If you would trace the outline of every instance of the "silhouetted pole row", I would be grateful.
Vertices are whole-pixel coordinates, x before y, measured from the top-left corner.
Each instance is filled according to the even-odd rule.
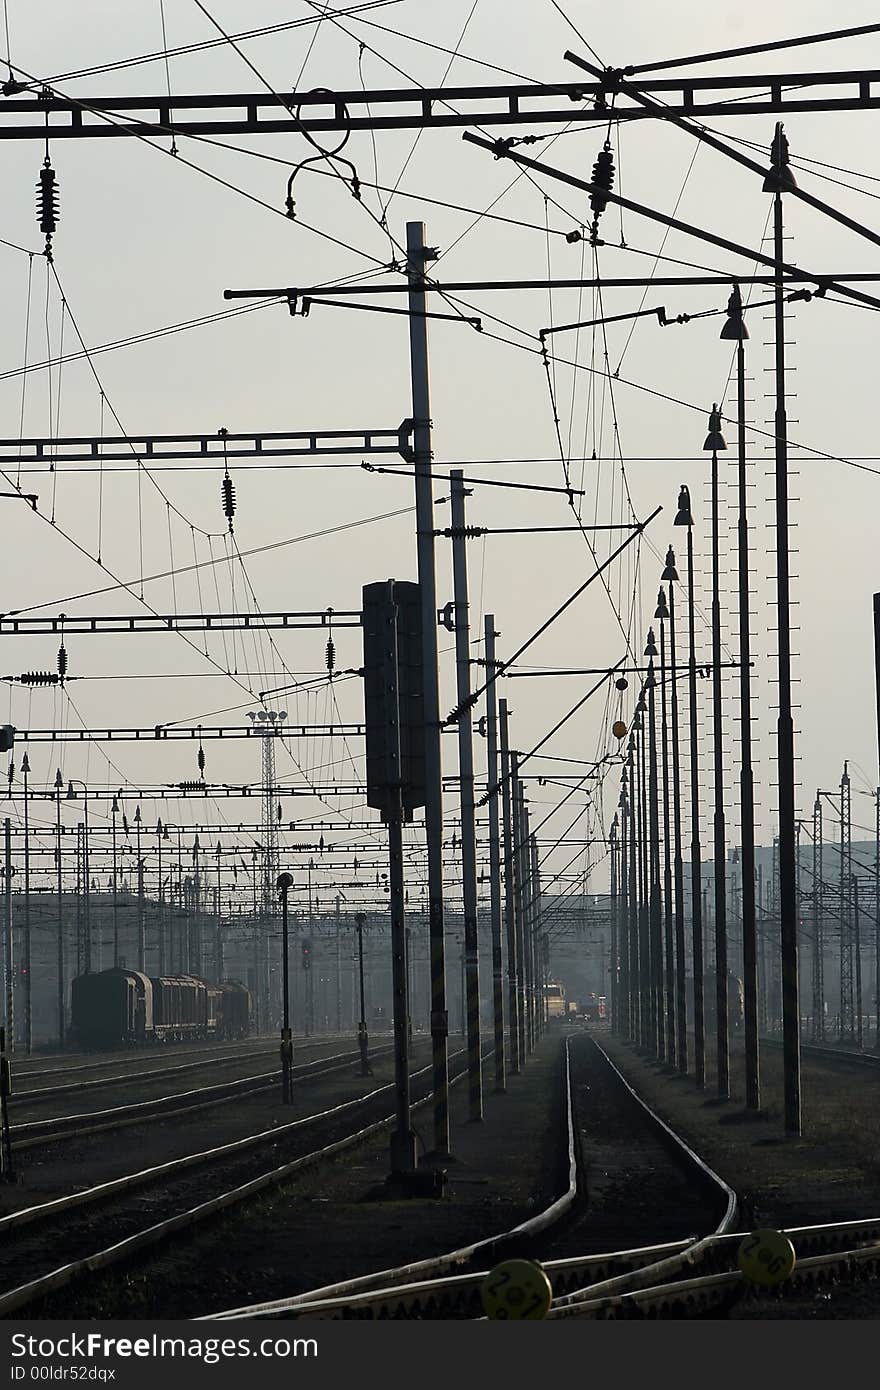
[[[740,841],[746,1107],[755,1110],[760,1108],[760,1090],[758,1028],[758,993],[755,878],[754,782],[752,763],[751,704],[751,657],[748,513],[746,461],[746,412],[744,343],[748,338],[739,286],[735,284],[727,307],[727,318],[720,334],[721,340],[736,342],[738,446],[738,521],[737,525],[739,654],[740,670]]]
[[[694,1045],[694,1064],[696,1084],[702,1088],[705,1084],[705,1036],[703,983],[704,979],[700,823],[698,724],[693,541],[693,517],[689,490],[683,485],[679,493],[678,510],[673,524],[687,527],[688,601],[689,655],[688,664],[691,807],[691,900]]]
[[[477,921],[477,884],[474,785],[473,738],[471,712],[469,605],[465,529],[466,521],[464,475],[461,469],[453,469],[450,474],[451,486],[451,515],[457,691],[461,845],[462,866],[463,916],[465,952],[469,1119],[473,1122],[483,1119],[478,930]]]
[[[653,1049],[661,1060],[665,1059],[662,941],[662,911],[660,869],[659,797],[656,728],[656,713],[654,656],[658,653],[652,628],[649,632],[646,653],[650,658],[646,686],[648,693],[648,868],[650,889],[648,901],[651,992],[651,1040]]]
[[[511,759],[509,745],[509,719],[506,699],[499,699],[499,735],[501,762],[501,792],[504,880],[504,916],[507,953],[508,1017],[511,1073],[518,1074],[521,1067],[522,1038],[519,1007],[519,959],[517,949],[517,940],[512,806],[511,792],[512,784]]]
[[[500,1092],[506,1089],[506,1069],[504,1015],[504,989],[502,935],[501,870],[498,813],[498,729],[495,664],[495,639],[497,635],[492,614],[486,614],[484,621],[484,646],[487,678],[485,695],[486,701],[485,732],[486,736],[488,797],[488,827],[490,866],[490,904],[492,955],[492,983],[495,1089]]]
[[[671,734],[673,784],[672,789],[674,855],[676,985],[676,1001],[678,1020],[677,1041],[678,1045],[677,1062],[679,1071],[685,1075],[688,1065],[688,1047],[685,940],[684,887],[682,837],[680,747],[675,628],[675,585],[679,578],[675,565],[674,551],[671,545],[667,552],[665,565],[661,578],[668,586],[668,603],[670,642]]]
[[[723,773],[724,763],[722,708],[720,582],[719,493],[718,451],[727,448],[720,430],[720,415],[714,405],[709,421],[709,430],[703,448],[711,453],[712,602],[711,610],[712,652],[714,787],[714,908],[716,1015],[716,1075],[718,1099],[725,1101],[730,1097],[728,1018],[726,888],[726,846]]]
[[[670,797],[669,739],[666,646],[666,625],[669,615],[665,592],[661,587],[658,593],[658,602],[654,616],[660,625],[661,756],[662,777],[663,845],[663,915],[664,937],[664,974],[666,1013],[666,1057],[672,1066],[676,1062],[675,978]]]

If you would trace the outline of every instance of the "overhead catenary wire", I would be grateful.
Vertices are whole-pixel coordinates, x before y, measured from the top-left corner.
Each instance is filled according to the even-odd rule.
[[[122,589],[132,592],[132,586],[141,581],[145,584],[222,563],[220,557],[195,563],[136,578],[128,581],[117,579],[113,584],[5,612],[1,616],[10,616],[39,611],[48,607],[55,607]],[[242,556],[261,554],[294,545],[412,514],[415,510],[414,505],[383,513],[258,546],[241,551]],[[87,558],[93,558],[87,551],[71,538],[60,532]],[[6,474],[0,469],[0,475],[10,481]]]
[[[204,52],[221,46],[228,41],[224,38],[215,38],[169,47],[164,44],[162,49],[100,64],[51,74],[42,79],[42,83],[52,85],[58,82],[76,80],[158,62],[164,62],[169,58]],[[247,41],[318,24],[321,19],[310,16],[300,18],[238,32],[230,36],[238,42]],[[402,3],[404,0],[367,0],[337,13],[349,18],[356,13]],[[7,31],[7,53],[9,44]]]
[[[173,579],[173,573],[174,569],[173,562],[172,564],[172,581]],[[143,570],[143,566],[141,566],[141,570]]]

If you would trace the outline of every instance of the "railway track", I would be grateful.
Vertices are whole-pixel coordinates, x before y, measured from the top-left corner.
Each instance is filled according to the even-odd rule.
[[[15,1089],[10,1097],[10,1107],[13,1112],[22,1107],[30,1107],[50,1099],[81,1094],[88,1091],[126,1087],[173,1078],[187,1072],[202,1071],[230,1066],[253,1065],[254,1060],[278,1056],[278,1042],[274,1046],[266,1045],[241,1051],[233,1046],[232,1050],[194,1061],[176,1062],[169,1065],[119,1070],[120,1063],[113,1063],[112,1075],[83,1077],[75,1076],[73,1080],[51,1081],[46,1084]],[[317,1048],[332,1046],[337,1040],[321,1039],[301,1043],[295,1050],[295,1055],[312,1052]],[[27,1076],[18,1080],[32,1081],[32,1077]]]
[[[265,1092],[279,1085],[281,1074],[280,1066],[271,1070],[186,1091],[123,1104],[76,1115],[64,1115],[16,1123],[11,1126],[13,1155],[22,1150],[70,1139],[91,1137],[142,1123],[146,1118],[160,1122]],[[293,1066],[294,1083],[314,1080],[344,1069],[359,1061],[360,1051],[351,1050]],[[374,1056],[386,1055],[389,1049],[374,1051]]]
[[[729,1194],[724,1216],[713,1233],[670,1241],[546,1259],[542,1262],[554,1290],[549,1318],[587,1318],[592,1320],[696,1317],[727,1310],[737,1302],[762,1296],[743,1276],[735,1263],[743,1232],[735,1232],[736,1197],[658,1117],[652,1116],[668,1143],[678,1145],[701,1183],[713,1179]],[[213,1315],[211,1320],[296,1318],[317,1319],[481,1318],[481,1286],[500,1255],[539,1252],[541,1240],[511,1241],[511,1237],[534,1234],[521,1227],[503,1236],[448,1255],[282,1300],[235,1309]],[[796,1250],[797,1264],[786,1290],[824,1284],[849,1275],[876,1276],[880,1269],[880,1218],[792,1227],[787,1232]],[[642,1103],[618,1074],[634,1101]],[[585,1223],[578,1224],[575,1235],[585,1231]]]
[[[818,1061],[824,1061],[832,1065],[849,1064],[856,1067],[876,1071],[880,1066],[880,1053],[864,1051],[860,1052],[845,1048],[801,1041],[800,1050],[802,1055]],[[774,1037],[761,1037],[761,1045],[782,1051],[782,1040]]]
[[[691,1252],[687,1261],[687,1277],[671,1278],[673,1271],[663,1268],[667,1261],[644,1265],[630,1275],[630,1288],[615,1289],[589,1284],[553,1303],[548,1318],[579,1317],[597,1320],[701,1316],[729,1308],[737,1300],[760,1297],[762,1292],[749,1283],[735,1265],[742,1234],[732,1234],[712,1239],[698,1255]],[[858,1272],[864,1275],[876,1274],[880,1266],[880,1218],[791,1228],[785,1230],[795,1248],[797,1265],[785,1288],[797,1289],[834,1280]]]
[[[96,1272],[131,1259],[181,1231],[193,1229],[225,1210],[238,1206],[275,1187],[304,1169],[329,1160],[394,1124],[395,1114],[385,1113],[393,1094],[393,1083],[384,1084],[367,1093],[270,1129],[119,1177],[104,1183],[0,1217],[0,1317],[4,1317]],[[254,1157],[269,1148],[285,1154],[284,1161],[267,1170],[254,1172]],[[424,1093],[415,1105],[427,1104],[432,1070],[427,1065],[412,1074],[413,1085]],[[457,1065],[456,1082],[466,1075],[463,1051],[450,1055]],[[23,1284],[15,1284],[23,1269],[43,1271]]]
[[[480,1287],[487,1271],[501,1259],[518,1254],[540,1259],[560,1245],[581,1245],[580,1255],[552,1259],[544,1268],[555,1270],[554,1289],[559,1297],[577,1289],[584,1276],[595,1282],[625,1280],[653,1264],[679,1267],[717,1233],[728,1231],[736,1221],[737,1196],[633,1091],[598,1044],[589,1039],[574,1045],[588,1057],[593,1049],[602,1069],[590,1065],[579,1078],[571,1059],[571,1040],[566,1040],[566,1101],[564,1125],[569,1156],[568,1192],[539,1216],[512,1229],[441,1256],[314,1290],[294,1297],[217,1313],[216,1318],[367,1318],[479,1317],[482,1313]],[[637,1252],[588,1250],[610,1233],[610,1212],[592,1222],[590,1203],[572,1220],[585,1186],[579,1154],[583,1133],[590,1128],[589,1095],[600,1083],[600,1071],[611,1091],[604,1097],[596,1121],[599,1126],[608,1122],[613,1110],[619,1129],[614,1141],[628,1156],[640,1155],[635,1180],[643,1188],[652,1163],[663,1169],[662,1182],[667,1199],[679,1203],[679,1228],[689,1232],[686,1239],[643,1246]],[[632,1189],[626,1194],[618,1194],[616,1218],[619,1227],[633,1218],[624,1208],[632,1201]],[[692,1235],[694,1218],[703,1218],[706,1236]],[[648,1194],[648,1202],[661,1201],[656,1186]],[[699,1187],[699,1202],[688,1201],[689,1191]],[[606,1148],[598,1151],[599,1164],[607,1162]],[[645,1205],[638,1206],[639,1219],[644,1220]]]

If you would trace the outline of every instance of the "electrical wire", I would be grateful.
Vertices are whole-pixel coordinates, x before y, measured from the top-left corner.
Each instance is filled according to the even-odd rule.
[[[395,195],[419,144],[425,128],[423,126],[418,129],[404,161],[401,167],[393,189],[382,206],[382,223],[387,225],[387,214],[392,200]],[[447,64],[438,86],[442,89],[459,52],[460,47],[480,0],[473,0],[455,46]]]
[[[223,563],[221,557],[188,565],[127,581],[118,579],[111,585],[20,608],[2,613],[0,617],[17,616],[107,593],[125,589],[131,592],[131,586],[140,581],[147,583]],[[394,510],[263,545],[241,551],[242,557],[259,554],[340,533],[414,513],[415,507],[410,506]],[[70,537],[66,536],[86,558],[94,558]],[[7,475],[0,469],[0,476],[11,482]]]
[[[89,67],[61,72],[45,77],[44,84],[52,84],[115,72],[142,65],[164,61],[170,58],[202,52],[221,46],[226,42],[225,38],[198,41],[170,48],[166,46],[156,51]],[[309,16],[239,32],[231,36],[240,42],[268,36],[319,23],[318,19]],[[345,17],[350,17],[354,14],[401,3],[403,0],[367,0],[367,2],[337,13]],[[7,34],[7,52],[9,47]]]

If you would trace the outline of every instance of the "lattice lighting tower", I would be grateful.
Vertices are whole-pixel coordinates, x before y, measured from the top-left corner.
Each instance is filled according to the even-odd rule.
[[[276,913],[278,904],[277,900],[276,883],[279,871],[279,853],[277,811],[275,795],[275,735],[286,717],[286,711],[261,711],[250,713],[248,718],[261,721],[260,731],[262,782],[260,895],[261,908],[263,917],[273,917]]]

